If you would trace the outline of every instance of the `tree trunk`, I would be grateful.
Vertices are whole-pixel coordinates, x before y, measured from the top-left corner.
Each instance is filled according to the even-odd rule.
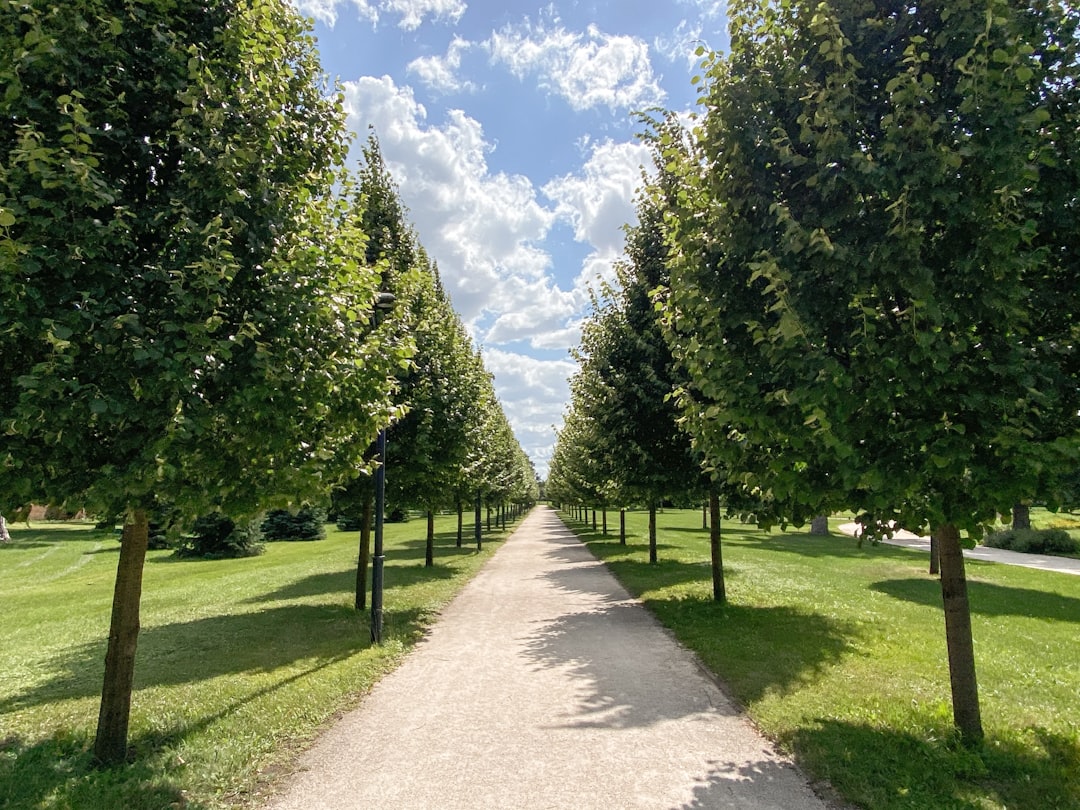
[[[608,529],[607,510],[606,505],[602,511],[602,534],[606,537],[608,534]]]
[[[490,505],[486,505],[486,528],[489,534],[492,529],[492,510]]]
[[[1012,507],[1012,530],[1031,530],[1030,508],[1027,504],[1017,503]]]
[[[656,528],[656,512],[657,508],[655,502],[649,502],[649,561],[652,565],[658,562]]]
[[[709,500],[702,503],[702,530],[709,530],[709,523],[708,519],[711,502],[711,495]]]
[[[457,518],[457,524],[456,547],[461,549],[463,542],[463,502],[459,497],[456,502]]]
[[[475,539],[476,547],[478,551],[482,549],[482,523],[481,510],[482,506],[480,493],[477,492],[474,508],[474,519]]]
[[[932,575],[940,575],[940,543],[936,532],[931,532],[930,543],[930,552],[929,573]]]
[[[620,544],[626,545],[626,512],[625,508],[620,508]]]
[[[963,557],[958,530],[954,525],[944,524],[934,532],[938,536],[940,545],[941,583],[944,609],[954,720],[964,742],[973,743],[981,741],[983,737],[979,705],[969,606]]]
[[[714,601],[721,602],[726,602],[726,587],[724,578],[721,543],[721,524],[719,494],[711,491],[708,504],[710,515],[710,543],[712,576]]]
[[[143,571],[148,543],[148,516],[145,509],[133,509],[124,527],[115,584],[102,694],[94,750],[95,759],[106,766],[121,763],[126,757],[134,668],[140,621],[140,607]]]
[[[367,569],[370,561],[371,549],[371,536],[372,520],[374,509],[373,496],[365,495],[362,508],[355,592],[355,609],[359,611],[366,609]]]
[[[434,512],[430,507],[427,511],[427,527],[426,540],[425,567],[434,567]]]
[[[597,531],[597,513],[595,507],[592,510],[592,531],[595,532]]]
[[[813,518],[811,523],[810,534],[818,536],[829,536],[828,516],[820,516]]]

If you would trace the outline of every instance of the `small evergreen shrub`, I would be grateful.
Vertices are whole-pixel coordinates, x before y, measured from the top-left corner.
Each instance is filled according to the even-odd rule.
[[[983,542],[986,546],[1026,553],[1037,553],[1050,554],[1061,553],[1070,554],[1080,552],[1080,545],[1064,529],[1009,529],[987,535]]]
[[[325,529],[326,513],[324,509],[306,506],[294,514],[286,510],[273,510],[268,513],[261,527],[264,539],[268,541],[295,540],[303,541],[324,539],[326,535]]]
[[[211,559],[234,558],[254,556],[262,553],[261,535],[258,522],[254,521],[240,525],[218,511],[198,518],[192,526],[192,535],[177,551],[178,555]]]
[[[346,532],[355,532],[360,530],[362,526],[362,517],[354,515],[346,515],[342,514],[337,517],[336,526],[339,531]]]

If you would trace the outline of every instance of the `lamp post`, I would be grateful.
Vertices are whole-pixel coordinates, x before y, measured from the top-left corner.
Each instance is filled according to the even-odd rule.
[[[383,578],[385,557],[383,547],[383,539],[385,498],[386,427],[379,429],[376,444],[375,503],[374,545],[372,563],[371,638],[372,644],[380,644],[382,639],[383,601]],[[392,309],[396,297],[388,292],[380,292],[375,305],[375,317],[377,326],[381,315]]]

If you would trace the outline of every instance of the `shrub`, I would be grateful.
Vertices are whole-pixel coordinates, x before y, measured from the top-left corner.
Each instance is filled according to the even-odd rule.
[[[261,527],[264,539],[269,541],[282,540],[317,540],[325,538],[326,511],[320,508],[305,506],[295,514],[285,510],[273,510],[268,514]]]
[[[354,532],[359,531],[362,527],[362,517],[355,515],[345,515],[343,514],[338,516],[336,526],[339,531],[346,532]]]
[[[176,551],[179,556],[194,556],[212,559],[247,557],[262,554],[261,535],[257,520],[240,526],[220,512],[199,517],[192,526],[192,536]]]
[[[992,547],[1027,553],[1044,553],[1048,554],[1061,553],[1071,554],[1080,552],[1080,545],[1064,529],[1022,529],[1014,530],[1010,529],[989,534],[983,541],[984,545]]]

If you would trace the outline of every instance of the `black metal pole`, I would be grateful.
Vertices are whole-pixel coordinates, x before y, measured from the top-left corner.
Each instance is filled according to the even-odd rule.
[[[383,573],[384,569],[383,532],[385,505],[385,478],[386,432],[383,428],[378,434],[376,459],[378,464],[375,474],[376,478],[374,542],[372,568],[371,642],[375,644],[381,643],[383,618]]]

